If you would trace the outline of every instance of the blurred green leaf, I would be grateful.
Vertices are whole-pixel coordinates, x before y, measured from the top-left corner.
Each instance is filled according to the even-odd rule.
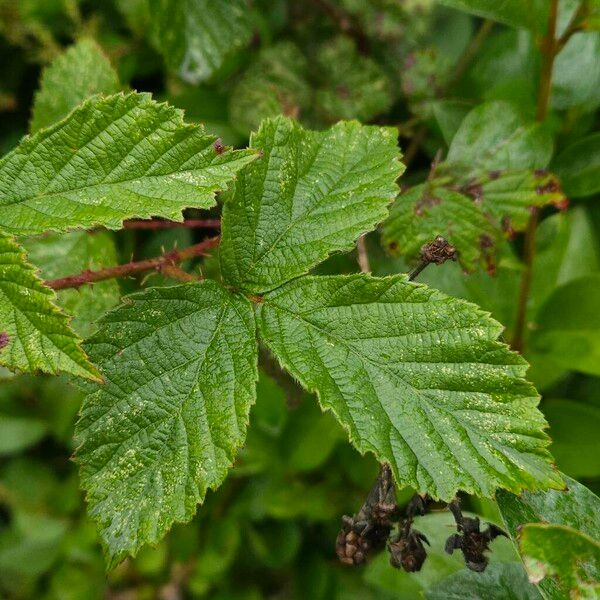
[[[555,580],[559,591],[550,598],[598,598],[600,594],[600,543],[584,534],[565,526],[538,523],[525,525],[519,535],[519,545],[530,580],[538,582],[548,579]]]
[[[152,39],[158,51],[162,53],[168,66],[175,71],[186,81],[195,84],[208,79],[225,66],[227,61],[249,44],[252,34],[252,28],[248,5],[245,0],[229,0],[226,4],[219,0],[150,0],[150,10],[152,25]]]
[[[493,101],[474,108],[463,120],[451,143],[446,161],[456,168],[462,168],[467,175],[499,170],[541,169],[546,167],[550,160],[553,148],[552,139],[542,125],[528,121],[522,117],[517,109],[508,102]]]
[[[339,36],[319,48],[316,60],[320,70],[321,86],[315,91],[316,113],[321,115],[326,123],[333,123],[341,119],[356,119],[367,122],[390,108],[393,101],[391,84],[383,70],[371,59],[358,52],[354,43],[350,38]]]
[[[78,105],[92,95],[99,94],[109,95],[118,92],[121,87],[116,73],[96,42],[90,39],[82,39],[54,61],[45,69],[41,79],[40,88],[36,94],[32,111],[31,132],[33,133],[64,118]]]
[[[574,198],[588,197],[600,192],[600,132],[583,138],[572,144],[559,154],[553,163],[553,167],[560,178],[564,189],[567,195]]]
[[[542,596],[535,586],[529,582],[527,575],[521,563],[515,562],[501,563],[497,562],[489,565],[483,573],[477,573],[467,569],[456,572],[430,588],[425,595],[426,600],[459,600],[484,598],[488,600],[541,600]]]
[[[251,131],[257,131],[263,119],[275,117],[282,114],[301,119],[311,107],[313,93],[307,81],[308,75],[308,62],[297,46],[290,42],[282,42],[263,49],[235,86],[229,100],[231,121],[235,128],[246,135]]]
[[[600,408],[595,406],[571,400],[552,399],[544,401],[542,409],[550,427],[550,435],[553,440],[551,450],[559,468],[566,473],[574,477],[600,477],[600,440],[598,436],[600,429]]]
[[[45,423],[39,420],[27,418],[15,417],[0,415],[0,456],[20,452],[37,443],[45,434],[47,430]]]
[[[600,310],[600,275],[596,274],[574,280],[556,289],[540,309],[536,319],[535,328],[531,336],[531,349],[536,353],[547,356],[554,362],[566,368],[600,376]]]
[[[600,33],[580,33],[573,35],[567,44],[556,57],[552,77],[552,106],[557,109],[562,110],[574,107],[579,107],[585,110],[593,110],[600,106],[600,62],[597,58],[600,54]]]
[[[530,29],[535,32],[543,32],[546,27],[548,8],[548,3],[542,0],[439,0],[445,5],[518,28],[522,27]]]
[[[337,442],[345,438],[345,434],[331,413],[323,413],[315,402],[313,398],[304,398],[299,407],[294,411],[293,418],[289,420],[288,426],[282,436],[282,444],[287,466],[293,470],[302,471],[311,471],[321,467],[331,454]]]

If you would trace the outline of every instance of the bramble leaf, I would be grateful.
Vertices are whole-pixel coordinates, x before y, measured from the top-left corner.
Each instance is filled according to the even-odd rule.
[[[33,133],[62,119],[76,106],[91,96],[98,94],[110,95],[119,92],[121,88],[117,74],[97,43],[90,39],[83,39],[71,47],[54,61],[43,73],[40,88],[35,96],[31,123],[31,132]]]
[[[99,523],[100,533],[111,565],[115,565],[128,553],[135,554],[143,543],[156,543],[175,522],[190,520],[209,488],[214,489],[222,482],[239,446],[244,442],[250,406],[254,401],[257,376],[257,356],[254,317],[250,303],[243,298],[230,294],[213,281],[207,281],[164,288],[154,288],[127,298],[124,304],[104,317],[99,331],[85,345],[107,381],[104,385],[89,386],[76,432],[79,447],[76,456],[81,468],[81,484],[87,492],[90,514]]]
[[[548,3],[544,0],[440,0],[443,4],[481,17],[491,19],[518,28],[527,28],[537,32],[544,32],[547,23]]]
[[[150,0],[150,10],[154,45],[163,55],[168,66],[177,71],[182,78],[192,84],[208,79],[224,66],[227,61],[250,42],[252,34],[252,25],[246,0],[229,0],[225,3],[220,0]]]
[[[48,280],[63,277],[87,270],[95,270],[116,265],[118,261],[112,233],[99,231],[92,234],[84,231],[77,231],[61,234],[52,234],[20,240],[31,262],[40,269],[41,275]],[[57,302],[73,319],[72,326],[77,333],[84,337],[90,335],[95,329],[94,324],[100,316],[120,302],[120,289],[116,280],[108,280],[74,289],[65,289],[57,292]]]
[[[448,501],[459,490],[489,496],[499,487],[515,490],[536,487],[561,487],[560,475],[551,467],[543,416],[537,409],[538,397],[534,388],[525,380],[526,362],[497,340],[503,327],[475,306],[410,282],[403,276],[378,279],[363,275],[300,278],[266,295],[258,308],[258,325],[262,338],[288,371],[309,390],[317,393],[324,408],[331,409],[349,432],[350,439],[361,452],[374,452],[379,460],[391,464],[397,482]]]
[[[130,93],[90,99],[75,110],[64,120],[23,140],[20,145],[0,161],[0,227],[19,234],[37,234],[47,230],[64,231],[68,229],[98,225],[119,228],[125,218],[159,216],[181,221],[181,210],[187,207],[208,208],[214,204],[214,192],[224,188],[232,180],[239,169],[255,157],[252,151],[225,151],[221,145],[213,146],[216,139],[199,126],[185,124],[181,112],[167,105],[154,102],[149,94]]]
[[[264,121],[259,131],[251,137],[251,147],[262,150],[261,158],[239,175],[234,194],[224,205],[222,224],[221,264],[225,280],[231,285],[259,293],[274,288],[291,279],[305,273],[334,251],[349,250],[360,235],[371,229],[387,215],[387,207],[397,193],[396,179],[403,171],[394,129],[361,125],[357,122],[341,122],[325,132],[307,131],[294,121],[282,117]]]
[[[466,270],[473,271],[482,257],[489,256],[500,236],[500,231],[494,225],[492,221],[471,198],[460,192],[423,184],[410,189],[399,196],[390,212],[390,216],[384,224],[382,241],[387,250],[393,255],[402,254],[411,259],[418,259],[422,246],[438,236],[442,236],[458,250],[460,263]]]
[[[489,565],[483,573],[479,573],[465,569],[452,574],[429,589],[425,594],[426,600],[464,600],[464,598],[494,600],[542,600],[542,597],[534,585],[529,582],[523,566],[517,562],[496,562]]]
[[[41,371],[54,374],[62,371],[74,375],[87,378],[98,378],[98,372],[88,360],[80,345],[80,341],[69,325],[68,318],[54,305],[55,293],[43,285],[31,264],[27,263],[23,249],[10,237],[0,232],[0,365],[25,372]]]
[[[600,535],[600,499],[588,489],[574,479],[564,476],[567,487],[564,491],[555,490],[523,492],[519,497],[499,489],[496,496],[497,502],[509,534],[517,543],[520,529],[528,523],[540,522],[564,527],[581,533],[594,539],[598,539]],[[565,597],[558,582],[551,578],[544,578],[538,584],[547,598],[561,598]],[[566,552],[567,548],[561,545],[561,549]]]
[[[552,154],[552,139],[545,129],[538,123],[529,123],[523,119],[517,110],[512,104],[502,101],[496,101],[483,104],[473,109],[463,120],[450,145],[447,160],[453,167],[464,169],[466,177],[484,174],[490,171],[506,170],[541,169],[547,166]]]
[[[537,582],[549,579],[556,581],[560,592],[550,598],[597,598],[600,594],[600,543],[592,538],[568,527],[541,523],[525,524],[519,535],[519,546],[530,580]]]
[[[229,109],[232,123],[237,129],[245,134],[259,128],[261,121],[266,118],[273,118],[281,114],[292,116],[298,119],[311,106],[313,93],[308,83],[308,62],[297,46],[290,42],[283,42],[262,50],[255,61],[249,68],[234,88],[230,98]]]
[[[391,107],[393,99],[390,82],[382,68],[372,59],[363,55],[356,49],[354,41],[348,37],[338,36],[322,46],[319,50],[317,58],[323,83],[315,93],[316,110],[329,123],[339,120],[356,118],[361,121],[368,121]]]

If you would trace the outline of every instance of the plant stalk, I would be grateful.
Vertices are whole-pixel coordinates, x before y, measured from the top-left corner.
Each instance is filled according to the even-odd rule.
[[[511,345],[515,351],[522,352],[524,348],[524,343],[528,302],[533,276],[533,264],[535,257],[537,227],[539,219],[539,208],[533,208],[531,217],[528,223],[525,235],[524,262],[525,266],[521,280],[513,338]],[[538,122],[542,122],[546,119],[548,112],[551,92],[552,74],[555,58],[560,49],[556,35],[556,31],[558,12],[558,0],[550,0],[548,27],[541,44],[542,58],[542,64],[538,94],[537,111],[536,117]]]
[[[140,261],[132,261],[128,263],[95,271],[87,270],[79,274],[53,280],[45,281],[46,285],[55,290],[71,288],[78,288],[84,285],[115,278],[125,277],[147,271],[154,270],[167,273],[180,279],[184,279],[181,273],[185,273],[185,281],[194,281],[198,278],[184,272],[178,268],[177,264],[192,258],[206,255],[207,251],[219,245],[220,237],[216,236],[182,250],[173,250],[157,257]]]

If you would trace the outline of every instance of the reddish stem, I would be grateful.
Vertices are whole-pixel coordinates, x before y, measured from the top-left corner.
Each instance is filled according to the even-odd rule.
[[[163,220],[133,220],[125,221],[123,225],[123,229],[144,230],[154,230],[174,228],[189,228],[212,229],[220,229],[220,219],[187,219],[182,222]]]
[[[181,250],[173,250],[157,257],[140,261],[134,261],[124,264],[95,271],[87,270],[79,274],[44,282],[49,287],[56,290],[71,288],[77,288],[87,284],[115,278],[124,277],[150,270],[156,270],[161,271],[172,267],[185,260],[205,255],[207,251],[219,245],[220,238],[217,236]]]

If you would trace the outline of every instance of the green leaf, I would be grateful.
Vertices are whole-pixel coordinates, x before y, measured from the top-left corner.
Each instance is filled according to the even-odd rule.
[[[556,177],[543,170],[534,171],[524,170],[517,170],[504,172],[493,172],[472,182],[470,188],[482,204],[483,209],[495,218],[496,222],[513,231],[524,231],[531,216],[531,208],[553,204],[560,208],[565,208],[566,201]]]
[[[32,266],[27,262],[22,248],[10,237],[0,233],[0,364],[12,370],[19,370],[25,372],[41,371],[54,374],[63,371],[80,377],[97,378],[98,374],[80,347],[80,341],[69,325],[68,318],[54,305],[55,293],[43,285]]]
[[[567,147],[554,161],[553,166],[560,179],[566,194],[573,198],[588,197],[600,192],[600,132],[581,139]]]
[[[120,86],[117,74],[97,43],[90,39],[83,39],[71,47],[63,54],[53,61],[49,67],[45,69],[42,76],[40,88],[35,96],[31,124],[32,134],[66,117],[71,110],[88,98],[96,94],[113,94],[119,92]]]
[[[190,520],[208,490],[220,485],[233,461],[237,449],[244,440],[250,406],[254,401],[257,376],[257,358],[254,317],[249,301],[228,293],[212,280],[166,288],[156,288],[128,297],[123,305],[102,318],[100,330],[85,345],[106,379],[105,385],[90,386],[76,433],[82,485],[87,492],[90,515],[99,523],[101,537],[112,567],[128,553],[135,554],[143,543],[157,543],[174,522]]]
[[[541,600],[542,597],[536,587],[529,582],[527,575],[521,564],[516,562],[508,563],[501,563],[497,562],[489,565],[483,573],[478,573],[465,569],[451,575],[427,591],[425,597],[429,600],[464,600],[465,598],[493,600]]]
[[[600,477],[600,443],[597,438],[600,430],[600,407],[571,400],[553,399],[545,400],[542,407],[544,414],[550,425],[550,434],[552,438],[551,450],[560,469],[574,477]]]
[[[552,77],[552,94],[551,101],[552,107],[561,110],[576,107],[589,111],[596,109],[600,104],[600,96],[598,92],[600,85],[600,63],[597,59],[600,53],[600,32],[574,34],[556,57]]]
[[[592,538],[597,538],[600,531],[600,499],[584,486],[570,477],[564,476],[567,487],[565,491],[550,490],[546,491],[526,492],[522,493],[520,497],[501,490],[496,495],[497,502],[508,531],[514,540],[518,541],[518,533],[522,527],[528,523],[542,522],[547,524],[564,526],[580,532]],[[559,587],[555,581],[550,579],[544,579],[538,584],[546,597],[552,599],[565,598],[560,594]]]
[[[494,270],[498,245],[506,232],[524,231],[531,215],[530,207],[551,204],[561,205],[565,200],[555,177],[546,172],[518,171],[496,171],[472,180],[459,191],[450,187],[442,187],[435,179],[401,194],[391,210],[390,217],[384,224],[382,242],[392,255],[403,254],[410,259],[418,259],[422,245],[440,235],[447,239],[458,251],[461,264],[466,271],[474,271],[479,262],[484,262],[490,270]]]
[[[513,27],[530,29],[537,32],[545,31],[548,11],[548,2],[544,0],[439,0],[443,4],[485,18],[500,22]]]
[[[532,334],[530,344],[533,351],[546,356],[566,368],[594,375],[600,375],[600,313],[598,309],[600,302],[600,275],[594,274],[574,280],[556,289],[541,308],[536,319],[536,325]]]
[[[252,26],[246,0],[230,0],[225,3],[220,0],[150,0],[150,10],[152,21],[152,37],[157,50],[162,53],[168,66],[190,83],[195,84],[210,78],[225,65],[227,61],[250,42],[252,34]]]
[[[561,487],[560,476],[551,468],[544,419],[536,407],[538,399],[535,389],[523,379],[527,364],[497,339],[503,328],[476,307],[408,281],[402,276],[380,279],[357,275],[301,278],[265,296],[258,308],[258,324],[263,339],[288,371],[309,390],[317,393],[324,408],[331,409],[348,431],[352,442],[361,452],[372,451],[381,462],[390,462],[397,482],[443,499],[451,499],[458,490],[489,496],[499,487],[515,490],[537,487]]]
[[[253,159],[254,153],[247,151],[223,152],[221,145],[213,146],[215,138],[205,133],[202,127],[185,124],[181,112],[167,105],[154,102],[149,94],[130,93],[90,99],[57,124],[24,139],[19,146],[0,161],[0,227],[19,234],[37,234],[47,230],[62,231],[70,228],[100,225],[118,229],[125,218],[159,216],[181,221],[181,210],[186,207],[207,208],[214,205],[214,193],[227,186],[239,169]]]
[[[560,591],[550,598],[587,598],[591,600],[600,596],[600,543],[584,534],[564,526],[537,523],[524,525],[519,537],[519,545],[530,580],[537,582],[550,577],[555,580]]]
[[[563,490],[556,490],[524,492],[519,496],[501,490],[497,492],[496,499],[504,521],[512,537],[516,539],[519,528],[526,523],[541,522],[566,526],[582,532],[591,537],[596,537],[600,529],[600,499],[583,485],[568,476],[563,476],[567,487]]]
[[[351,249],[356,239],[364,232],[370,230],[387,215],[387,206],[397,194],[396,178],[404,171],[397,146],[395,129],[360,125],[356,122],[341,122],[325,132],[307,131],[294,121],[283,117],[263,122],[259,132],[251,137],[251,147],[262,150],[262,157],[240,175],[233,196],[225,203],[222,221],[221,265],[225,280],[231,285],[259,293],[274,288],[291,279],[305,273],[333,252]]]
[[[21,240],[31,262],[40,269],[41,275],[48,280],[60,278],[87,270],[97,270],[117,264],[117,253],[111,232],[95,232],[91,234],[83,230],[64,234],[48,234],[42,237],[29,238]],[[95,328],[94,324],[101,315],[118,304],[120,297],[120,289],[116,280],[109,280],[73,289],[60,290],[57,294],[57,302],[68,314],[73,316],[72,326],[76,332],[85,337],[91,334]]]
[[[426,184],[412,188],[398,197],[384,225],[382,241],[387,250],[393,255],[402,254],[413,260],[419,259],[421,247],[439,235],[443,237],[458,250],[461,266],[472,272],[480,261],[491,255],[494,245],[499,241],[500,231],[471,198],[459,192]]]
[[[325,82],[315,93],[316,111],[328,122],[334,122],[343,119],[357,119],[363,121],[369,121],[379,114],[388,111],[394,101],[390,82],[381,67],[371,59],[359,53],[353,40],[347,37],[339,36],[320,48],[317,57],[317,62],[320,68],[320,76]]]
[[[496,101],[483,104],[475,108],[465,117],[452,141],[446,161],[464,170],[467,176],[485,173],[489,171],[506,170],[540,169],[546,167],[550,160],[553,151],[551,138],[539,123],[527,123],[514,106],[507,102]]]
[[[40,420],[20,417],[12,417],[4,415],[0,415],[0,456],[20,452],[37,443],[45,435],[47,428],[44,422]]]
[[[246,71],[232,92],[229,102],[231,121],[236,128],[245,134],[258,129],[262,120],[284,114],[300,118],[312,105],[312,91],[307,81],[308,73],[308,62],[297,46],[290,42],[281,42],[260,52],[256,60]]]

